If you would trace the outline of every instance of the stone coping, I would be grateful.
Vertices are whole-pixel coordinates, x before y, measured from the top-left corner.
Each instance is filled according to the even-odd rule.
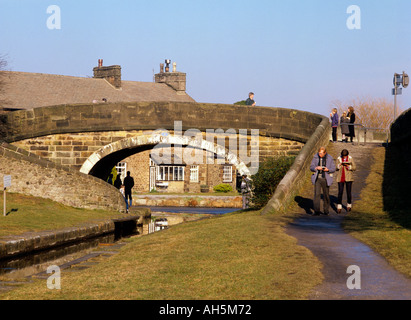
[[[57,230],[46,230],[38,232],[29,232],[18,235],[7,236],[0,238],[0,259],[10,258],[19,255],[32,253],[31,252],[44,250],[82,240],[115,232],[115,224],[118,222],[125,222],[135,220],[139,223],[143,218],[151,216],[151,211],[148,209],[141,209],[141,214],[122,218],[107,219],[96,222],[90,222],[77,226],[69,227]]]
[[[298,192],[305,181],[304,177],[311,163],[312,158],[321,146],[327,146],[329,139],[331,128],[328,118],[324,118],[305,145],[295,160],[291,168],[280,182],[276,189],[274,194],[267,204],[262,210],[262,214],[274,213],[285,209],[292,199],[293,195]]]

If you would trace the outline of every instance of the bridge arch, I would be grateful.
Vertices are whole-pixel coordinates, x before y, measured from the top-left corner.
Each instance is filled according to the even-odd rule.
[[[236,167],[236,168],[241,175],[245,174],[250,176],[250,171],[246,164],[235,154],[221,145],[202,139],[171,134],[166,130],[157,130],[149,134],[145,134],[138,136],[122,139],[104,146],[94,153],[85,161],[80,169],[81,173],[93,175],[105,179],[104,172],[107,172],[106,167],[112,167],[123,159],[138,152],[151,149],[155,146],[160,146],[168,147],[172,145],[186,147],[190,147],[203,150],[215,154],[228,161],[228,163]],[[99,166],[99,162],[101,167],[105,168],[100,173]]]

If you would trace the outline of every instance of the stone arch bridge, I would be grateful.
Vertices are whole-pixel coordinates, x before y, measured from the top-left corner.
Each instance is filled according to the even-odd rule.
[[[162,129],[175,134],[175,123],[180,122],[182,132],[193,129],[203,134],[202,144],[196,146],[222,155],[241,172],[246,173],[251,167],[229,148],[230,139],[218,140],[217,135],[211,144],[204,144],[207,130],[222,129],[223,135],[230,130],[236,131],[238,140],[245,131],[247,135],[248,147],[246,155],[250,156],[253,144],[258,143],[258,158],[260,162],[268,157],[286,155],[299,155],[311,138],[316,145],[309,144],[308,149],[309,156],[319,143],[328,140],[328,119],[320,115],[291,109],[264,107],[255,107],[215,104],[172,102],[141,102],[137,103],[93,104],[83,104],[51,106],[9,113],[1,116],[0,139],[19,148],[24,149],[40,157],[60,165],[105,179],[108,173],[101,168],[112,168],[116,163],[133,154],[152,148],[163,140],[150,138],[154,130]],[[178,143],[190,145],[189,141],[169,141],[164,143]],[[252,130],[258,130],[257,141],[251,137]],[[313,136],[317,131],[317,136]]]

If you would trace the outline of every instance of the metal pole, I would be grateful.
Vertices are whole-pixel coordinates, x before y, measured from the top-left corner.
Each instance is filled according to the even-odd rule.
[[[3,215],[6,216],[6,188],[4,188],[4,202],[3,211]]]
[[[395,81],[394,94],[394,117],[393,122],[395,122],[396,118],[396,113],[397,97],[397,84]]]

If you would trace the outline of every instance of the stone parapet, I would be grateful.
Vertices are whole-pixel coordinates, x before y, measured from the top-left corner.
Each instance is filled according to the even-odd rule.
[[[299,191],[306,180],[305,177],[310,166],[312,158],[321,146],[327,146],[329,142],[329,139],[331,128],[328,120],[325,116],[323,120],[312,135],[296,158],[291,168],[280,182],[276,189],[274,194],[268,203],[262,210],[262,214],[275,213],[273,212],[284,210],[290,202],[295,194]]]
[[[35,155],[23,149],[8,144],[4,142],[0,145],[0,180],[6,175],[11,175],[12,179],[12,184],[8,191],[46,198],[70,206],[79,208],[111,210],[121,212],[125,212],[126,208],[124,199],[118,189],[102,180],[89,175],[83,174],[67,167],[59,165]]]

